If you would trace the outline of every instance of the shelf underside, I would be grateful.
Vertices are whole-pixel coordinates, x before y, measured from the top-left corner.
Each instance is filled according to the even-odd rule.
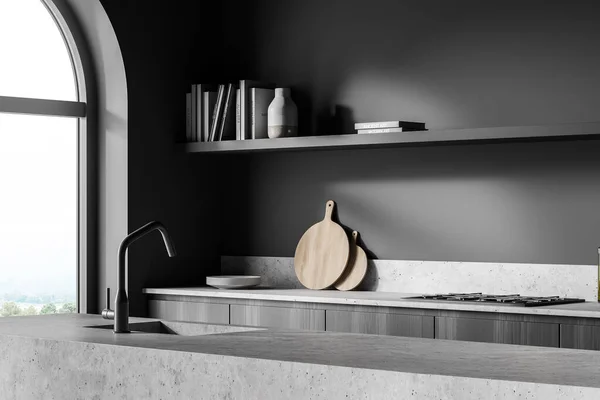
[[[201,143],[184,143],[185,151],[192,153],[222,153],[245,152],[296,151],[307,150],[379,148],[411,146],[499,142],[534,141],[600,139],[600,122],[592,123],[566,124],[539,126],[498,127],[469,129],[441,130],[419,131],[396,133],[362,134],[354,134],[300,137],[275,139],[266,139]]]

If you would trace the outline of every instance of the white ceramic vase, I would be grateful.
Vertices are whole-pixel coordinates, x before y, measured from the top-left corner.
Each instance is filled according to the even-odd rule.
[[[298,121],[297,108],[290,95],[291,92],[289,88],[275,88],[275,96],[268,109],[268,134],[269,138],[276,138],[297,136],[298,126]]]

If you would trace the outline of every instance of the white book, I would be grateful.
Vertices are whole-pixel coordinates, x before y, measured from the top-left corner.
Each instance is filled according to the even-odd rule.
[[[391,128],[396,128],[400,127],[400,121],[384,121],[382,122],[371,122],[359,123],[355,123],[355,129],[358,130],[372,129]]]
[[[365,129],[357,130],[358,135],[359,134],[367,134],[386,133],[394,133],[403,132],[405,128],[380,128],[378,129]]]
[[[274,97],[274,89],[252,88],[250,89],[251,96],[251,139],[261,139],[268,138],[268,108]]]
[[[241,110],[240,93],[240,89],[236,89],[236,140],[240,140],[241,132]]]
[[[241,125],[240,140],[251,139],[251,130],[250,123],[251,125],[250,110],[250,95],[251,97],[250,89],[254,87],[275,89],[275,85],[274,84],[251,80],[240,80],[239,86],[240,90],[240,117]]]
[[[193,119],[193,131],[192,133],[196,142],[205,141],[206,136],[204,131],[206,124],[204,114],[205,105],[204,104],[205,92],[216,91],[216,86],[212,84],[198,84],[191,86],[193,91],[195,87],[195,93],[192,93],[192,105],[194,114]]]
[[[191,142],[192,128],[192,118],[191,97],[191,93],[186,93],[186,140],[187,142]]]

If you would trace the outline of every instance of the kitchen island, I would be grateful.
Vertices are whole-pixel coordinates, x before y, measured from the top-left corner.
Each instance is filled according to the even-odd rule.
[[[75,314],[1,318],[0,326],[0,399],[57,398],[124,398],[297,399],[317,398],[330,399],[365,398],[387,399],[412,398],[426,399],[537,398],[591,399],[600,397],[600,353],[590,351],[398,337],[321,332],[273,330],[257,330],[189,336],[137,332],[115,335],[111,330],[91,327],[108,325],[99,316]],[[134,318],[135,323],[153,321]]]

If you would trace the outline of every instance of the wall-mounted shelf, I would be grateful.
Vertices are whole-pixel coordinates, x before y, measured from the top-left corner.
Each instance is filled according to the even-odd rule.
[[[497,127],[486,128],[420,131],[397,133],[365,134],[353,134],[253,140],[212,142],[206,143],[189,143],[183,144],[186,152],[195,153],[214,153],[292,151],[308,150],[380,148],[410,146],[498,142],[535,141],[592,139],[600,139],[600,121],[591,123],[567,124],[536,126]]]

